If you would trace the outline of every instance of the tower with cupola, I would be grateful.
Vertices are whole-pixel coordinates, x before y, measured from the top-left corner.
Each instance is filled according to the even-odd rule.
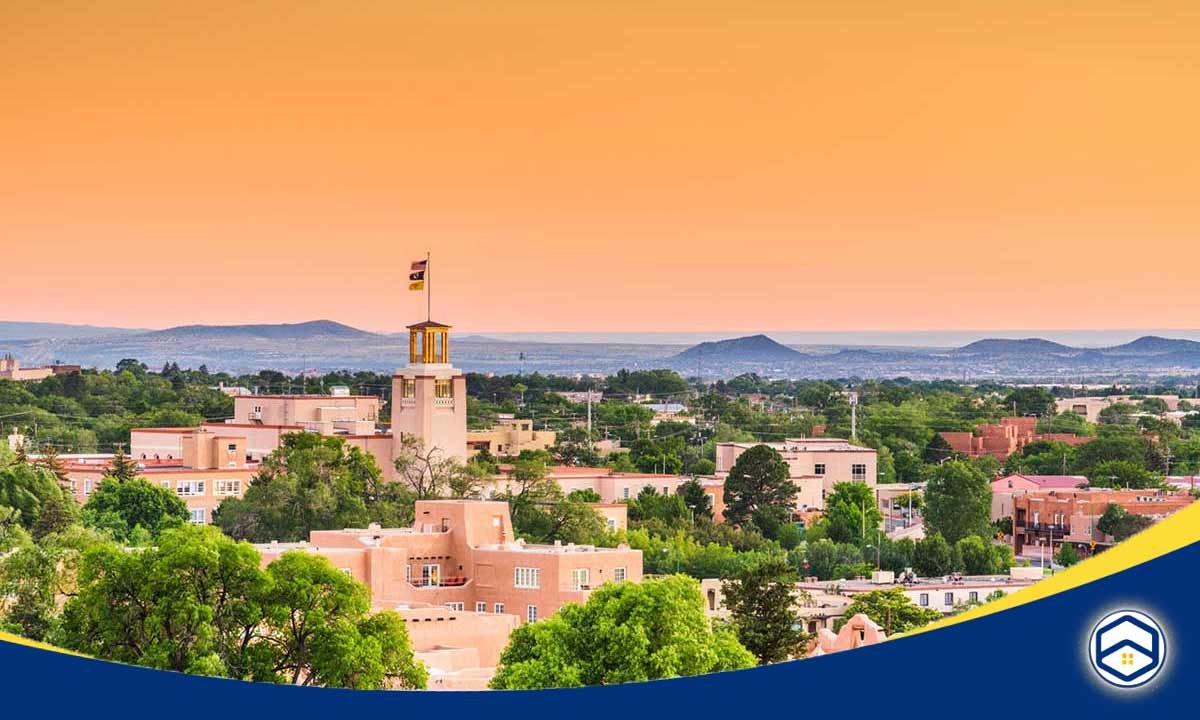
[[[440,457],[452,457],[465,461],[467,457],[467,411],[466,380],[464,374],[451,364],[449,336],[450,326],[431,321],[409,325],[409,363],[393,375],[391,416],[393,439],[393,460],[397,455],[404,437],[417,437],[425,450],[437,448]]]

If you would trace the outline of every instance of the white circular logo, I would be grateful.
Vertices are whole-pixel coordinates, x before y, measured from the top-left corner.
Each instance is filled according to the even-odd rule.
[[[1166,641],[1164,632],[1154,619],[1142,612],[1131,610],[1120,610],[1107,615],[1098,622],[1091,632],[1088,643],[1088,650],[1092,668],[1102,679],[1111,685],[1122,688],[1132,688],[1147,684],[1158,675],[1165,663],[1166,657]]]

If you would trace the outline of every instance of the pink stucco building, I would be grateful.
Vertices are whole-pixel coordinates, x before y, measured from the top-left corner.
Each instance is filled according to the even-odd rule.
[[[718,443],[716,447],[716,477],[723,480],[727,475],[743,452],[760,444],[764,444],[777,451],[788,465],[790,478],[800,489],[796,503],[796,511],[823,510],[826,495],[831,492],[835,484],[841,482],[862,482],[873,488],[877,485],[877,454],[874,449],[855,445],[844,439],[834,438],[798,438],[776,443],[757,443],[737,442]]]
[[[334,566],[368,586],[375,608],[398,610],[406,620],[417,656],[430,666],[438,688],[473,689],[485,687],[511,632],[518,624],[548,617],[568,602],[584,602],[593,589],[607,582],[638,581],[642,578],[642,552],[623,545],[613,548],[566,544],[531,545],[515,538],[507,502],[458,500],[417,501],[413,527],[349,529],[311,532],[308,542],[258,544],[265,565],[291,549],[317,554],[329,559]]]

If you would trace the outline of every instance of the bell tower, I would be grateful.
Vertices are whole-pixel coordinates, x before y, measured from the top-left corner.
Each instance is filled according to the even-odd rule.
[[[397,456],[400,443],[405,437],[414,436],[420,439],[425,450],[438,449],[442,457],[454,457],[464,461],[467,457],[467,410],[465,376],[450,363],[449,332],[450,326],[431,321],[409,325],[409,364],[395,373],[392,382],[392,408],[391,413],[393,438],[392,459]]]

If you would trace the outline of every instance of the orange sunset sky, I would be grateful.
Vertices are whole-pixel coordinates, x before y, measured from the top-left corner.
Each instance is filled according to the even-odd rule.
[[[289,322],[328,317],[367,329],[394,330],[424,316],[424,299],[404,289],[409,260],[433,251],[434,316],[467,330],[788,330],[1198,327],[1200,305],[1200,3],[1026,0],[868,1],[320,0],[197,1],[5,0],[0,3],[0,319],[154,327],[191,323]]]

